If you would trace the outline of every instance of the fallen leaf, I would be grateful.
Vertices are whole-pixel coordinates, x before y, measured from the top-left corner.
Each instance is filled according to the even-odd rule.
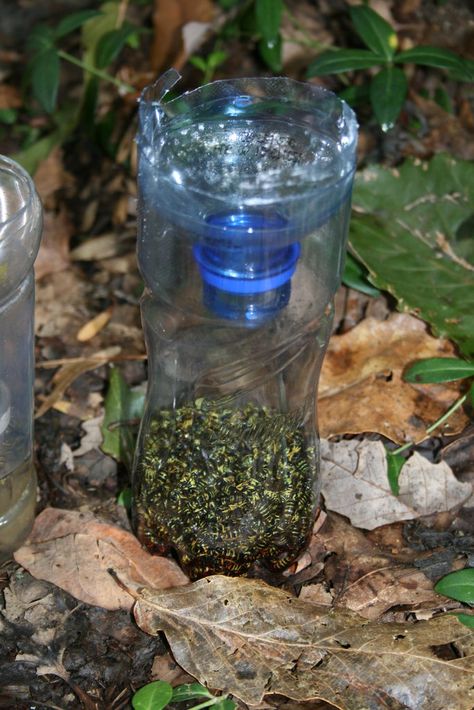
[[[151,67],[155,73],[166,66],[172,66],[178,69],[183,65],[186,58],[183,45],[183,27],[190,22],[209,23],[214,17],[216,9],[212,0],[155,0],[153,16],[154,38],[150,53],[150,61]]]
[[[354,611],[368,619],[375,620],[391,608],[403,606],[413,613],[429,604],[431,611],[446,609],[445,600],[434,592],[432,583],[421,571],[410,565],[417,554],[409,549],[397,555],[390,554],[380,549],[359,530],[350,525],[341,516],[330,514],[326,525],[311,540],[308,551],[313,556],[315,548],[318,555],[326,560],[324,577],[331,584],[331,594],[327,593],[321,584],[310,584],[303,586],[299,598],[315,604],[337,605]]]
[[[69,255],[69,244],[74,228],[65,208],[61,207],[58,212],[49,211],[45,211],[43,221],[43,234],[40,248],[35,263],[35,275],[37,280],[41,279],[51,273],[63,271],[68,268],[70,264]]]
[[[113,569],[128,588],[145,585],[159,589],[186,584],[189,580],[172,560],[162,557],[154,557],[145,552],[133,534],[116,526],[101,522],[91,513],[47,508],[36,518],[32,532],[26,543],[15,554],[15,560],[37,578],[52,582],[81,601],[108,609],[131,609],[134,598],[118,585],[107,570]]]
[[[142,590],[133,609],[138,626],[148,633],[164,632],[176,661],[201,683],[234,695],[249,705],[260,703],[265,694],[276,693],[296,700],[323,699],[345,710],[387,707],[394,709],[411,708],[415,710],[471,710],[474,700],[473,677],[474,661],[472,656],[448,661],[436,655],[435,647],[471,638],[474,633],[450,614],[414,624],[381,624],[367,621],[350,611],[320,609],[256,580],[213,576],[181,588],[159,592],[149,589]]]
[[[0,86],[0,110],[20,108],[23,102],[21,92],[17,87],[3,83]]]
[[[438,356],[454,356],[454,348],[448,341],[437,339],[427,334],[425,323],[407,314],[395,314],[385,321],[367,318],[344,335],[331,337],[323,365],[319,386],[318,417],[322,437],[345,433],[377,432],[400,444],[408,440],[417,441],[425,437],[427,427],[439,418],[459,396],[459,386],[453,383],[440,385],[413,385],[403,381],[402,374],[407,365],[417,359]],[[452,434],[463,430],[468,422],[466,415],[459,409],[446,423],[446,433]]]
[[[111,232],[90,239],[83,242],[71,252],[71,259],[74,261],[99,261],[108,258],[117,256],[120,250],[120,241],[118,237],[115,233]]]
[[[370,530],[393,522],[412,519],[451,509],[461,505],[473,493],[471,484],[457,481],[448,465],[444,462],[433,464],[416,452],[405,463],[399,477],[400,492],[397,498],[392,494],[387,475],[386,450],[381,442],[351,440],[334,443],[321,440],[321,461],[322,491],[327,508],[348,517],[354,526]]]
[[[79,360],[63,365],[54,376],[53,381],[54,387],[50,394],[44,398],[35,414],[35,418],[41,417],[62,398],[65,391],[78,377],[84,373],[102,366],[107,362],[107,358],[116,356],[120,351],[119,346],[113,346],[96,354],[96,356],[83,358]]]
[[[111,305],[110,307],[98,314],[81,327],[77,335],[77,340],[81,342],[86,342],[90,340],[105,327],[112,317],[113,312],[113,308]]]

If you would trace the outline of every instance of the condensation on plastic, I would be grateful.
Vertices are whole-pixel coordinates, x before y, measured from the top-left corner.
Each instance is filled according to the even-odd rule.
[[[358,124],[350,107],[325,89],[285,78],[243,79],[216,81],[167,101],[166,96],[181,77],[175,70],[169,70],[153,85],[144,89],[140,102],[140,126],[139,143],[141,159],[154,167],[152,181],[161,195],[160,206],[174,222],[196,233],[203,230],[204,216],[245,204],[246,208],[265,209],[278,204],[280,213],[297,233],[304,234],[325,223],[347,198],[353,179]],[[282,239],[289,243],[283,232]],[[141,170],[148,172],[144,164]]]

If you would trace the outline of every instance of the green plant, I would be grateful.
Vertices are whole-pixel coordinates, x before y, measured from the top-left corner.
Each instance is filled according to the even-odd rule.
[[[408,82],[405,74],[399,65],[411,63],[446,70],[450,73],[450,77],[460,81],[474,81],[474,62],[462,58],[450,51],[432,46],[419,46],[405,51],[397,52],[399,42],[395,30],[377,13],[366,5],[351,6],[349,11],[355,31],[368,49],[331,49],[320,54],[310,65],[307,71],[307,78],[332,74],[343,74],[353,71],[371,69],[378,69],[370,79],[369,86],[353,87],[342,93],[343,97],[353,102],[368,96],[377,121],[385,131],[393,127],[404,104],[408,88]]]
[[[450,573],[438,581],[435,586],[435,591],[440,594],[459,601],[470,604],[474,604],[474,568],[470,567]]]
[[[29,172],[33,173],[38,165],[49,153],[53,147],[65,141],[73,132],[79,123],[99,135],[102,124],[111,118],[107,113],[99,122],[95,118],[99,81],[105,81],[114,85],[123,93],[135,92],[135,88],[107,72],[106,68],[113,63],[126,44],[136,47],[142,29],[129,23],[124,19],[123,4],[116,0],[107,0],[99,8],[79,11],[65,17],[54,27],[41,23],[34,27],[27,41],[28,60],[25,73],[26,107],[34,115],[39,109],[48,115],[47,134],[33,136],[31,131],[26,131],[22,149],[15,157]],[[61,79],[61,67],[64,60],[83,70],[83,85],[79,100],[70,101],[65,96],[58,109],[58,96]],[[78,33],[81,57],[69,53],[63,48],[65,39],[74,33]]]
[[[135,710],[161,710],[166,707],[171,703],[175,703],[196,700],[202,700],[196,705],[192,706],[192,710],[196,710],[208,707],[212,707],[216,710],[234,710],[236,703],[226,696],[215,696],[206,688],[199,683],[185,684],[180,685],[174,688],[168,683],[164,681],[155,681],[146,685],[137,691],[132,698],[132,705]]]
[[[455,358],[426,358],[416,362],[407,369],[404,374],[404,381],[415,384],[440,383],[454,381],[474,376],[474,362]],[[399,492],[398,479],[405,460],[400,454],[413,446],[413,443],[409,442],[392,451],[387,451],[388,477],[392,492],[397,496]],[[431,434],[468,400],[474,407],[474,381],[467,392],[457,399],[444,415],[426,429],[426,433]]]
[[[195,55],[190,57],[189,62],[203,73],[202,84],[209,83],[213,79],[216,69],[228,59],[228,53],[215,47],[212,52],[205,57]]]

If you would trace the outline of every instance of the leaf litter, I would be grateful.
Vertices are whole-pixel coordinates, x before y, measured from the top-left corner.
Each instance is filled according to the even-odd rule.
[[[365,620],[350,611],[319,609],[257,580],[214,576],[181,588],[161,592],[145,589],[138,595],[134,610],[135,619],[141,628],[154,635],[163,630],[177,662],[202,683],[234,695],[247,704],[258,704],[266,694],[279,694],[301,701],[320,698],[347,710],[359,710],[363,707],[383,707],[440,710],[455,706],[459,710],[470,709],[474,701],[473,675],[474,656],[445,660],[434,653],[434,647],[465,642],[473,634],[453,616],[447,615],[414,624],[381,624]]]

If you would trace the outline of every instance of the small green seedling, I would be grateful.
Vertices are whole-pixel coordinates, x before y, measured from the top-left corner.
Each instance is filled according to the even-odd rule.
[[[349,100],[368,95],[375,116],[382,129],[386,131],[393,127],[405,102],[408,88],[408,80],[399,65],[414,64],[447,70],[451,79],[470,82],[474,81],[474,62],[462,58],[448,50],[432,46],[419,46],[405,51],[397,52],[399,42],[397,34],[388,22],[367,5],[355,5],[348,10],[355,30],[367,49],[331,49],[320,54],[310,65],[307,72],[308,77],[338,74],[359,70],[378,69],[371,77],[367,91],[365,87],[359,87],[357,92],[352,86],[343,97]]]
[[[236,703],[226,696],[215,696],[206,688],[199,683],[183,684],[174,688],[168,683],[164,681],[155,681],[148,684],[137,691],[132,698],[132,706],[134,710],[161,710],[166,707],[171,703],[186,702],[197,700],[201,701],[196,705],[192,706],[191,710],[201,710],[201,708],[213,707],[216,710],[234,710],[236,707]]]
[[[474,362],[451,357],[420,359],[405,371],[403,378],[406,382],[417,384],[440,383],[453,381],[474,376]],[[400,454],[414,445],[410,442],[392,451],[387,451],[387,469],[390,486],[393,494],[398,496],[399,492],[398,480],[405,460]],[[474,381],[468,391],[464,394],[435,422],[425,431],[430,435],[456,411],[468,401],[474,407]]]

